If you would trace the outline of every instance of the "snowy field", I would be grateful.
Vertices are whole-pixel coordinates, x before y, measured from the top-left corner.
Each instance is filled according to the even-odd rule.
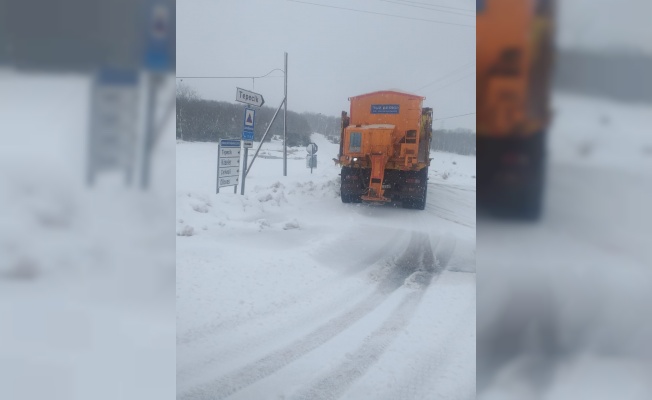
[[[151,190],[125,189],[121,176],[98,176],[98,186],[90,190],[84,186],[90,83],[89,77],[80,75],[23,74],[0,69],[0,112],[3,124],[0,151],[0,205],[3,211],[0,226],[0,399],[174,399],[175,362],[174,289],[174,118],[170,118],[154,156]]]
[[[265,143],[247,178],[245,195],[233,194],[232,187],[215,194],[217,144],[177,142],[177,395],[179,399],[337,399],[471,399],[475,397],[475,158],[444,153],[432,153],[427,207],[424,211],[408,210],[399,207],[341,203],[339,196],[339,169],[331,159],[337,155],[339,145],[330,143],[320,133],[312,136],[318,147],[319,166],[311,174],[306,165],[304,147],[288,149],[288,177],[283,177],[282,142]]]
[[[478,242],[478,399],[613,399],[642,400],[652,398],[652,359],[650,307],[652,303],[652,213],[649,208],[652,203],[652,109],[647,105],[620,104],[612,101],[558,94],[554,99],[555,118],[549,137],[549,162],[544,217],[539,224],[524,224],[496,220],[479,213],[477,234]]]

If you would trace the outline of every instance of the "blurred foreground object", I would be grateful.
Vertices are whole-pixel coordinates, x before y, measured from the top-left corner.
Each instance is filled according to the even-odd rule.
[[[652,25],[636,23],[652,14],[652,0],[605,0],[598,2],[557,1],[555,24],[556,38],[554,88],[550,100],[555,113],[546,134],[545,215],[535,223],[497,218],[479,213],[477,229],[477,263],[479,271],[477,285],[477,395],[480,400],[498,399],[595,400],[610,399],[645,400],[652,398],[652,321],[649,317],[652,300],[652,184],[652,134],[652,94],[650,82],[652,61]],[[522,0],[521,4],[533,7],[541,2]],[[478,45],[487,41],[478,33]],[[503,22],[518,24],[518,19]]]
[[[505,214],[531,219],[537,219],[541,212],[544,180],[545,150],[547,131],[550,119],[549,96],[553,49],[554,2],[550,0],[537,1],[511,0],[478,0],[477,19],[477,153],[478,201],[487,203],[494,210]]]
[[[174,56],[174,34],[165,43],[159,42],[171,55],[165,71],[147,66],[145,48],[152,18],[147,0],[64,0],[58,1],[0,0],[0,117],[2,121],[0,153],[0,207],[4,212],[0,226],[0,399],[24,400],[115,399],[173,399],[175,383],[175,166],[174,119],[165,117],[164,107],[157,107],[152,132],[162,132],[151,158],[151,184],[146,192],[127,188],[122,182],[138,169],[145,138],[145,77],[155,76],[173,90]],[[88,187],[89,158],[104,173]],[[155,92],[158,104],[175,104],[172,90]],[[98,105],[104,100],[116,101],[106,109]],[[167,8],[173,12],[175,3],[166,0]],[[106,112],[95,120],[98,109]]]

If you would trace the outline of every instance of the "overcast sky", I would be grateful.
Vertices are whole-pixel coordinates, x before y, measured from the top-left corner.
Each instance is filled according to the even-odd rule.
[[[367,11],[366,13],[283,0],[177,0],[177,76],[262,76],[276,68],[283,69],[283,52],[288,52],[288,109],[299,112],[310,111],[336,116],[349,108],[348,97],[377,90],[398,89],[426,96],[424,106],[434,108],[435,119],[475,112],[475,1],[468,0],[305,0],[311,3]],[[235,102],[236,86],[263,94],[267,106],[278,108],[283,98],[283,72],[275,71],[266,79],[183,79],[205,99]],[[475,114],[462,117],[434,121],[435,127],[475,129]],[[400,16],[416,19],[401,19],[393,16]]]

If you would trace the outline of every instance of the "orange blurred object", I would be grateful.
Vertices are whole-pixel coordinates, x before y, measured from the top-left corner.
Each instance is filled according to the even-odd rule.
[[[477,68],[477,140],[478,200],[489,202],[493,209],[515,216],[536,219],[541,214],[544,173],[545,147],[546,130],[550,122],[549,99],[553,54],[554,0],[485,0],[478,2],[476,30]]]

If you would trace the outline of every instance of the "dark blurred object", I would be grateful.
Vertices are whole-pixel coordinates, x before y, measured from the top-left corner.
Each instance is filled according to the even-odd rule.
[[[532,2],[520,0],[485,0],[478,2],[477,31],[477,156],[478,202],[487,204],[495,211],[507,215],[535,219],[540,216],[542,204],[546,134],[550,120],[549,97],[553,52],[554,1],[538,1],[534,7]]]
[[[0,65],[5,64],[28,70],[91,71],[102,66],[138,68],[143,64],[143,49],[147,44],[147,37],[143,31],[151,11],[152,0],[0,0]],[[171,0],[163,0],[160,2],[168,4],[171,11],[169,26],[171,33],[166,45],[170,53],[171,70],[175,68],[175,2]]]
[[[107,399],[173,399],[175,394],[175,234],[169,227],[175,216],[175,163],[173,78],[175,61],[174,2],[167,0],[0,0],[0,119],[2,123],[0,153],[0,207],[3,211],[0,229],[0,399],[32,400]],[[122,181],[140,170],[150,183],[146,191],[124,186]],[[89,163],[95,172],[102,172],[91,187],[85,186]]]

